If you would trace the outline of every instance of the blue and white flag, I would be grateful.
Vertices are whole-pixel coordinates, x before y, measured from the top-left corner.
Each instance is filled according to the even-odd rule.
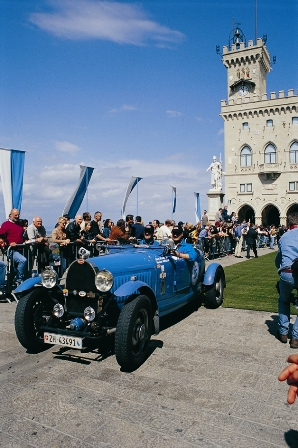
[[[133,175],[129,183],[124,200],[123,205],[121,212],[122,218],[125,219],[125,209],[128,198],[130,194],[134,188],[142,178],[140,177],[133,177]]]
[[[20,212],[22,203],[23,184],[23,180],[25,156],[25,151],[21,151],[17,150],[0,148],[0,173],[3,192],[5,212],[7,218],[12,208],[17,208]]]
[[[228,205],[227,212],[228,210],[228,215],[231,215],[232,212],[231,207],[231,200],[228,200],[227,207]]]
[[[200,199],[200,195],[201,194],[194,192],[195,210],[195,215],[196,223],[201,222],[201,212]]]
[[[172,213],[175,213],[176,209],[176,187],[171,186],[172,188],[173,198],[173,202]]]
[[[86,193],[94,168],[80,165],[81,171],[79,181],[76,188],[64,208],[62,214],[69,214],[71,219],[74,219],[80,207]]]

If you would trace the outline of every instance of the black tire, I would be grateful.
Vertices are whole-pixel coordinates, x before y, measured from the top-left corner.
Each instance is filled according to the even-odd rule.
[[[53,304],[45,294],[42,288],[35,288],[34,290],[20,299],[17,306],[15,316],[15,329],[17,337],[22,346],[32,353],[36,353],[45,349],[46,345],[43,341],[43,333],[39,329],[40,325],[44,322],[43,317],[50,314],[53,307]]]
[[[149,341],[150,341],[152,326],[152,308],[151,303],[148,297],[144,295],[139,295],[132,301],[124,305],[121,311],[116,328],[115,341],[115,352],[117,361],[124,371],[132,371],[136,369],[144,362],[148,355]]]
[[[224,279],[224,275],[222,269],[218,268],[216,271],[213,284],[214,285],[206,287],[206,305],[209,307],[214,309],[219,307],[223,302]]]

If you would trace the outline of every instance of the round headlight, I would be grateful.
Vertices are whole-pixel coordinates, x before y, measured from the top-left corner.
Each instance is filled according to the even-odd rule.
[[[55,317],[59,318],[63,316],[64,312],[64,308],[62,304],[58,303],[54,305],[53,309],[53,313]]]
[[[113,277],[112,273],[104,269],[101,271],[100,271],[96,274],[95,281],[95,285],[98,290],[102,292],[106,292],[110,290],[112,288],[113,284]]]
[[[88,306],[89,307],[85,308],[84,312],[84,316],[85,320],[87,320],[89,322],[93,321],[95,318],[95,311],[92,307]]]
[[[52,269],[46,269],[41,273],[42,283],[45,288],[53,288],[55,285],[57,281],[57,276],[56,272]]]

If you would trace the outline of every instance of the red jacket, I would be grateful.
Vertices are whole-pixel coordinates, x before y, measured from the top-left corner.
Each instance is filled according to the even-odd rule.
[[[10,243],[23,244],[24,241],[23,236],[23,227],[17,223],[7,220],[2,225],[0,229],[0,235],[4,235],[3,236],[6,240],[9,246],[10,245],[12,244]]]

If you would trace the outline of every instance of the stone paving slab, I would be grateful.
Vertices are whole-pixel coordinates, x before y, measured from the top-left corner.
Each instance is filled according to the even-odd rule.
[[[285,359],[292,351],[289,346],[279,343],[273,334],[276,324],[276,315],[269,313],[220,308],[216,310],[190,307],[186,310],[177,312],[173,318],[177,323],[167,327],[158,335],[152,338],[152,356],[134,373],[122,373],[113,354],[103,359],[97,352],[82,353],[51,347],[38,355],[29,354],[19,345],[14,330],[14,314],[16,305],[1,302],[0,310],[0,446],[45,448],[52,447],[192,447],[269,447],[298,447],[298,402],[290,407],[286,402],[287,386],[278,382],[277,375],[286,364]],[[221,263],[234,263],[233,257],[225,257]],[[180,313],[185,313],[185,319],[179,321]]]

